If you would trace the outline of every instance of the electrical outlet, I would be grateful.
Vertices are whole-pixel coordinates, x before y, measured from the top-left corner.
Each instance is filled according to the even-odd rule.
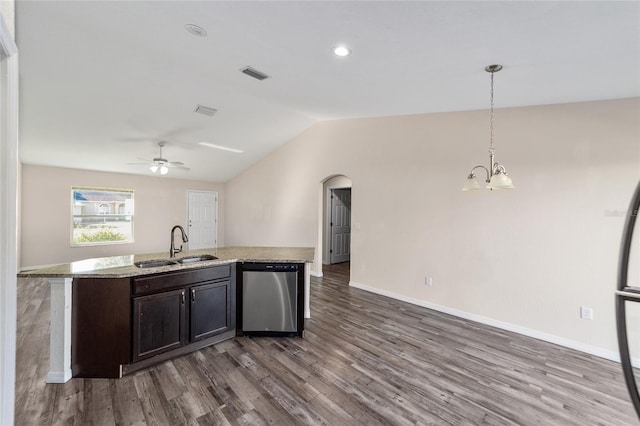
[[[588,320],[593,320],[593,309],[589,307],[580,307],[580,318]]]
[[[432,278],[433,277],[425,277],[425,285],[427,286],[431,286],[433,285]]]

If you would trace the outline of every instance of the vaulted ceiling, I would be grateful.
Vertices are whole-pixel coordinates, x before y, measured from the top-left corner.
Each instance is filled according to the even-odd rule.
[[[126,173],[150,174],[148,166],[127,164],[158,156],[157,141],[167,141],[162,155],[170,161],[182,161],[190,170],[170,170],[169,177],[225,182],[320,120],[485,109],[489,101],[489,76],[483,68],[497,62],[505,67],[496,77],[496,108],[640,96],[640,2],[547,2],[318,1],[23,1],[16,2],[16,25],[21,77],[20,158],[23,163]],[[270,76],[261,82],[239,72],[248,65]],[[334,55],[332,48],[344,43],[353,53],[345,58]],[[193,112],[198,103],[218,110],[212,117]],[[185,28],[190,23],[206,30],[206,37],[195,35]],[[244,151],[237,153],[202,146],[200,141]]]

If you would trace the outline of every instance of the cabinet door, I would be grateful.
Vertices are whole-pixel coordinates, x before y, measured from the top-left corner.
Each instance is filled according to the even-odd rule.
[[[220,282],[210,283],[190,287],[190,307],[191,311],[190,316],[190,340],[195,341],[207,338],[229,330],[236,326],[232,325],[231,298],[231,287],[229,280]]]
[[[135,298],[133,300],[134,317],[133,332],[133,361],[150,357],[179,347],[184,343],[185,315],[185,290],[176,290]]]

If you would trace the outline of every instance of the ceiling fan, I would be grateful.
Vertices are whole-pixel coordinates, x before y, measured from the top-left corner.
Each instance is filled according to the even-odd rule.
[[[181,162],[171,162],[166,159],[162,157],[162,148],[166,145],[166,141],[160,141],[156,143],[159,148],[159,155],[151,160],[140,158],[140,159],[145,161],[145,163],[127,163],[133,165],[139,165],[141,164],[148,165],[151,171],[155,173],[159,171],[161,175],[166,175],[170,168],[176,168],[186,170],[191,170]]]

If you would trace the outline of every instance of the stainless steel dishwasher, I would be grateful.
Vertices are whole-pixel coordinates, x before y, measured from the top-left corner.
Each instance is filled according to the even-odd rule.
[[[242,330],[245,335],[280,336],[293,336],[298,334],[299,330],[298,317],[298,278],[299,264],[285,264],[243,263],[242,268]]]

